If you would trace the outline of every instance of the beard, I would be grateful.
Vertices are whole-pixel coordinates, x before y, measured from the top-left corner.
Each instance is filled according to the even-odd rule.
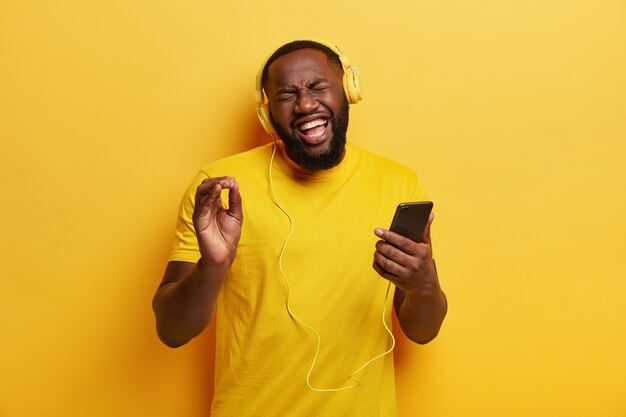
[[[300,140],[297,135],[289,133],[272,118],[272,122],[277,134],[284,144],[288,157],[305,171],[313,173],[332,168],[338,165],[343,158],[345,152],[346,136],[349,118],[349,105],[345,97],[338,114],[331,114],[332,135],[329,148],[328,150],[320,154],[314,154],[307,150]]]

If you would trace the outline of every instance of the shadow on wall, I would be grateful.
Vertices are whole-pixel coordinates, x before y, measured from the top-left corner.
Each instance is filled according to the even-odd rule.
[[[248,123],[247,136],[244,140],[241,141],[241,152],[252,149],[256,147],[265,145],[272,142],[273,140],[272,136],[266,132],[260,123],[256,116],[252,117],[249,116],[249,112],[246,112],[245,119],[246,123]]]

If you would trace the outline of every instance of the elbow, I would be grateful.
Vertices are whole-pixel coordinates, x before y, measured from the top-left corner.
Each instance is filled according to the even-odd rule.
[[[405,336],[413,342],[420,345],[426,345],[435,339],[438,335],[442,326],[447,310],[444,310],[441,315],[436,318],[429,320],[425,323],[418,321],[410,320],[404,319],[406,320],[399,319],[400,326]]]
[[[160,320],[157,314],[156,321],[156,332],[159,339],[165,345],[170,348],[178,348],[188,343],[192,339],[189,337],[185,337],[185,335],[180,333],[180,331],[177,331],[176,326],[172,326],[171,323],[169,325],[162,320]]]
[[[190,311],[179,308],[176,304],[172,305],[172,302],[165,302],[166,300],[156,295],[153,300],[153,308],[156,324],[156,332],[161,342],[171,348],[177,348],[186,344],[192,339],[199,335],[208,325],[212,318],[212,312],[196,311]]]
[[[186,344],[191,338],[186,338],[180,336],[176,330],[176,325],[171,322],[161,310],[159,307],[155,297],[153,304],[153,309],[155,316],[156,326],[156,332],[159,339],[163,344],[170,348],[177,348]]]
[[[439,328],[431,332],[425,333],[412,333],[403,328],[403,331],[407,338],[413,342],[420,345],[425,345],[429,343],[434,340],[437,336],[439,332]]]
[[[177,338],[170,334],[162,330],[159,330],[157,325],[157,334],[159,339],[162,343],[168,347],[173,349],[178,348],[186,344],[190,340],[185,340]]]
[[[443,292],[441,292],[441,302],[434,308],[432,313],[426,316],[426,320],[417,326],[413,320],[399,320],[402,330],[409,339],[417,344],[424,345],[429,343],[435,339],[439,333],[448,310],[447,298]]]
[[[179,331],[177,331],[177,326],[156,314],[156,332],[159,339],[165,345],[170,348],[179,348],[187,343],[192,339],[189,337],[187,337]]]
[[[412,341],[420,345],[425,345],[429,343],[435,339],[437,335],[437,333],[433,335],[425,337],[412,337],[414,338],[409,337]]]

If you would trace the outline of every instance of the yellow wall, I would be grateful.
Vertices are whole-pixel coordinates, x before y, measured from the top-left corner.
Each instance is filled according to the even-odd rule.
[[[3,0],[0,4],[0,173],[2,178],[0,324],[0,416],[206,416],[211,370],[209,333],[178,351],[160,345],[154,333],[150,301],[164,268],[179,198],[188,181],[202,164],[264,142],[253,112],[253,79],[259,64],[273,46],[301,35],[336,41],[362,71],[366,99],[351,111],[350,141],[406,163],[421,173],[437,206],[434,239],[440,274],[450,300],[450,312],[439,339],[424,348],[403,343],[397,351],[400,417],[541,416],[626,416],[626,340],[626,241],[626,4],[623,0],[401,1],[395,3],[322,1],[298,4],[284,0],[272,2],[168,2]]]

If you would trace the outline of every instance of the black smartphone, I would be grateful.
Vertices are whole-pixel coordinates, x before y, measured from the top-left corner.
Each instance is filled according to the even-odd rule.
[[[433,206],[433,203],[429,201],[422,201],[420,202],[410,202],[400,203],[397,207],[390,229],[392,231],[402,235],[414,241],[418,242],[420,241]]]

